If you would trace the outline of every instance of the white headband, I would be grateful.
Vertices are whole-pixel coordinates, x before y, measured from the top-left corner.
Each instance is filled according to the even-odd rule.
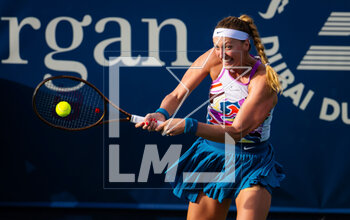
[[[240,40],[245,40],[249,38],[249,34],[248,33],[237,30],[225,28],[218,28],[214,30],[213,37],[227,37]]]

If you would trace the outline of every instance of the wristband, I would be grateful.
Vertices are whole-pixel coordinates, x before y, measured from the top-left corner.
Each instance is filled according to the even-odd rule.
[[[197,129],[198,125],[198,121],[195,119],[190,118],[186,118],[185,121],[185,126],[184,133],[190,134],[194,134],[195,136]]]
[[[163,114],[166,120],[170,119],[169,118],[169,114],[166,109],[162,108],[159,108],[154,112]]]

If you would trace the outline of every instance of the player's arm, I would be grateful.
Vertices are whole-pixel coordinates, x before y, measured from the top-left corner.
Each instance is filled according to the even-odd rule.
[[[219,125],[212,125],[204,123],[199,122],[197,128],[196,135],[212,141],[221,142],[225,142],[225,132],[229,134],[235,141],[238,141],[259,126],[266,118],[271,110],[277,102],[277,97],[276,93],[271,91],[267,84],[266,79],[266,75],[264,71],[262,72],[257,72],[251,81],[249,87],[249,94],[247,98],[241,107],[232,125],[223,127]],[[185,126],[185,122],[182,122],[171,131],[170,130],[170,135],[175,135],[179,134],[183,132]],[[169,128],[173,127],[177,123],[182,119],[178,119],[173,121]],[[161,130],[166,126],[162,125],[157,128],[157,130]]]
[[[197,59],[186,72],[178,86],[169,94],[165,97],[161,103],[160,108],[164,109],[171,115],[176,111],[182,100],[192,92],[210,72],[211,67],[215,61],[212,54],[212,48],[198,58]],[[154,130],[156,126],[156,123],[153,123],[151,119],[157,119],[155,120],[165,121],[165,117],[160,113],[153,113],[146,115],[145,121],[147,124],[143,123],[139,123],[134,126],[139,127],[143,126],[144,129]],[[148,123],[151,125],[149,127]]]
[[[249,87],[249,94],[245,101],[241,107],[232,125],[233,126],[226,126],[223,130],[221,126],[215,125],[215,126],[207,124],[201,123],[198,125],[198,129],[196,135],[205,138],[209,140],[220,142],[224,142],[224,135],[226,131],[235,141],[238,141],[252,131],[258,127],[267,117],[271,110],[277,102],[277,94],[270,89],[267,84],[265,71],[262,72],[257,72],[251,81]]]
[[[212,49],[211,49],[199,57],[191,66],[186,72],[181,81],[175,89],[169,94],[165,97],[161,103],[160,108],[166,109],[171,116],[174,113],[181,102],[187,96],[193,91],[210,72],[210,69],[212,60],[209,56]]]

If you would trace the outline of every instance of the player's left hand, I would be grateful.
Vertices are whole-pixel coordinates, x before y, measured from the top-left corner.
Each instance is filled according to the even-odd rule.
[[[162,132],[162,134],[164,134],[168,136],[173,136],[178,135],[183,133],[185,128],[185,119],[177,118],[170,118],[162,124],[158,126],[155,130],[155,131]]]

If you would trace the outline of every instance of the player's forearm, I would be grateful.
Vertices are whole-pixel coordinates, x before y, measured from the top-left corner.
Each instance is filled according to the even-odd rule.
[[[225,141],[225,133],[228,133],[236,142],[240,140],[243,136],[242,136],[244,132],[240,129],[233,126],[227,126],[223,127],[220,125],[213,125],[199,122],[198,125],[196,135],[197,136],[213,141],[218,142],[224,143]]]
[[[166,109],[169,114],[169,116],[173,115],[180,104],[183,98],[184,97],[179,97],[175,95],[172,93],[171,93],[165,97],[162,102],[160,106],[160,108],[162,108]]]

